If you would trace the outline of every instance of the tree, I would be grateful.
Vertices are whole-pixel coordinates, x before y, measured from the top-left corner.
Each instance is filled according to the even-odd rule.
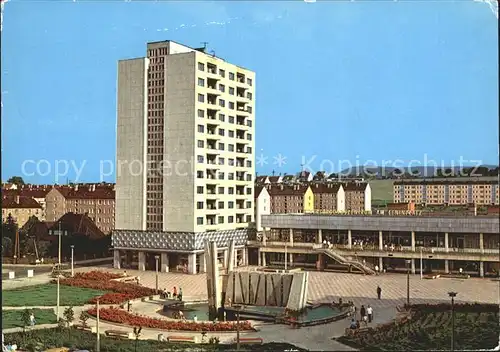
[[[2,256],[7,257],[9,257],[12,253],[13,249],[13,245],[12,240],[8,237],[2,237]]]
[[[135,342],[134,351],[137,352],[137,348],[138,340],[141,334],[142,328],[143,327],[134,327],[133,329],[133,333],[135,337]]]
[[[18,226],[15,219],[12,216],[10,212],[7,217],[3,223],[2,224],[2,237],[7,237],[11,239],[12,241],[16,241],[15,240],[16,231],[18,230]]]
[[[31,313],[29,309],[25,309],[22,314],[21,316],[21,320],[23,328],[23,334],[27,333],[26,332],[26,328],[31,324]]]
[[[74,320],[74,310],[72,306],[70,306],[65,309],[63,313],[64,321],[68,330],[69,337],[71,338],[71,331],[70,327],[72,323]]]
[[[79,319],[83,327],[86,328],[88,326],[87,322],[89,318],[89,315],[84,311],[82,311],[79,317]]]
[[[14,184],[18,186],[20,185],[24,185],[25,183],[22,177],[20,176],[13,176],[7,180],[7,184],[8,183]]]
[[[396,168],[391,172],[392,178],[397,178],[401,177],[404,173],[404,171],[400,169]]]

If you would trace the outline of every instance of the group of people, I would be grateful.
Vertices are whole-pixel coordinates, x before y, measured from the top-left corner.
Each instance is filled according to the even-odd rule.
[[[178,292],[176,286],[174,286],[172,292],[168,291],[167,288],[164,289],[161,295],[161,297],[165,299],[168,299],[173,298],[171,299],[182,301],[183,295],[182,287],[181,289],[180,286]]]
[[[361,322],[363,322],[366,326],[373,321],[373,316],[374,312],[372,307],[369,304],[366,308],[364,307],[366,306],[362,305],[359,312],[360,318],[358,321],[356,312],[357,310],[355,306],[353,306],[353,316],[351,320],[350,327],[350,329],[359,329],[360,327]]]
[[[369,305],[366,307],[362,304],[359,311],[359,319],[358,319],[356,306],[350,301],[349,301],[351,308],[351,312],[352,318],[350,324],[350,329],[359,329],[362,322],[366,326],[373,321],[374,313],[373,308]],[[377,292],[377,297],[380,301],[382,291],[381,287],[377,285],[376,294]],[[339,304],[342,304],[342,299],[339,299]]]

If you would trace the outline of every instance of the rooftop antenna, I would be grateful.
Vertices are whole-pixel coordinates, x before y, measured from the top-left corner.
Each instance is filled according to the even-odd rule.
[[[305,164],[300,164],[301,168],[302,173],[304,170],[304,168]]]
[[[212,49],[210,52],[214,58],[216,56],[215,53],[214,49],[213,51]]]
[[[272,176],[275,176],[275,170],[272,170]]]
[[[202,45],[203,43],[203,50],[205,50],[207,48],[208,42],[201,42]]]

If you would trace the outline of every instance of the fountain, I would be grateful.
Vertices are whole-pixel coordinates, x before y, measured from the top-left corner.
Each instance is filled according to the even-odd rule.
[[[307,297],[309,272],[290,272],[282,270],[278,272],[233,271],[234,255],[234,241],[230,241],[229,247],[227,275],[220,276],[217,258],[217,246],[215,242],[205,242],[205,253],[207,281],[208,304],[185,304],[181,302],[165,305],[164,314],[171,316],[172,312],[182,310],[185,318],[191,319],[195,316],[202,321],[206,317],[210,320],[236,320],[237,311],[242,319],[269,321],[277,323],[286,323],[301,326],[322,324],[343,318],[348,315],[349,307],[334,307],[330,304],[320,304],[313,306],[307,304]]]

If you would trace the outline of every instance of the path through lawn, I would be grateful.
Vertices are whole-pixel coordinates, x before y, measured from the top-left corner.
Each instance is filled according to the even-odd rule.
[[[42,285],[30,286],[20,288],[11,290],[2,290],[2,307],[45,306],[57,306],[57,285],[51,283]],[[60,306],[81,306],[87,303],[92,298],[106,293],[105,291],[61,285],[60,286]]]

